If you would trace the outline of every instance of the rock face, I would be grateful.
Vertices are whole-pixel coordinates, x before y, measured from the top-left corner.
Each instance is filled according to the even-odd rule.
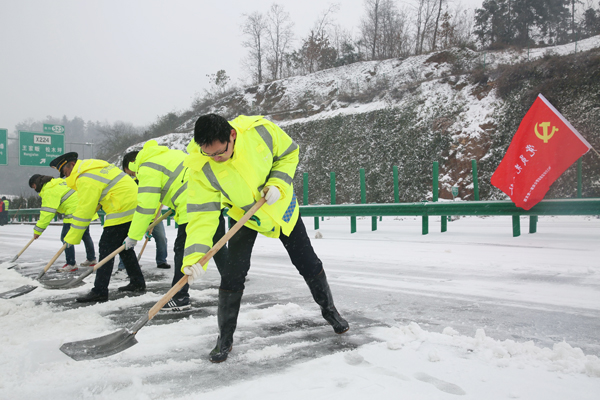
[[[490,178],[505,152],[521,120],[538,93],[543,93],[595,148],[600,147],[600,36],[578,42],[575,55],[575,44],[526,51],[508,50],[493,52],[477,52],[467,49],[453,49],[409,58],[357,63],[304,76],[299,76],[242,89],[213,102],[200,105],[192,112],[193,116],[179,129],[190,132],[198,115],[214,112],[231,119],[240,114],[266,116],[280,125],[301,147],[301,159],[294,182],[299,200],[303,201],[303,175],[308,172],[310,204],[330,204],[331,172],[336,174],[336,203],[360,203],[360,168],[365,170],[367,202],[394,202],[394,166],[398,167],[400,202],[432,200],[432,167],[434,160],[439,163],[440,198],[452,199],[451,188],[457,185],[460,199],[473,200],[472,159],[477,162],[480,199],[504,199],[505,195],[489,184]],[[583,157],[583,197],[600,197],[600,157],[591,152]],[[575,197],[577,192],[576,169],[574,165],[555,183],[547,197]],[[193,138],[188,134],[178,145]]]

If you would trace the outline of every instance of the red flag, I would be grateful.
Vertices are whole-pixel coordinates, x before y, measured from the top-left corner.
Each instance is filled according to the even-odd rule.
[[[529,210],[543,198],[554,181],[571,165],[592,147],[563,116],[540,94],[521,122],[517,131],[504,157],[491,178],[491,183],[509,196],[516,206]]]

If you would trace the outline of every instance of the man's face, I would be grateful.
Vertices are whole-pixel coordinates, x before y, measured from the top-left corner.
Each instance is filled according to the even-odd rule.
[[[124,170],[124,172],[130,176],[134,179],[136,178],[136,173],[129,169],[130,168],[125,167]]]
[[[233,154],[234,150],[235,140],[237,133],[233,128],[230,135],[229,141],[224,143],[219,141],[215,141],[209,145],[205,145],[201,146],[202,154],[212,158],[215,162],[224,162],[230,159]]]
[[[62,173],[66,176],[64,177],[69,177],[72,171],[75,164],[74,160],[65,164],[62,169]]]

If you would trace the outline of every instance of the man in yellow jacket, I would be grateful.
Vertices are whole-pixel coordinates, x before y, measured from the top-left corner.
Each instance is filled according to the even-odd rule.
[[[174,246],[174,254],[175,272],[172,285],[176,283],[184,276],[181,270],[184,254],[184,247],[186,240],[186,228],[188,223],[187,192],[189,174],[183,164],[187,154],[179,150],[172,150],[164,146],[159,146],[155,140],[151,140],[145,143],[142,150],[128,153],[124,157],[123,170],[129,174],[134,174],[139,182],[137,200],[137,206],[125,244],[127,249],[134,248],[138,241],[142,239],[160,204],[167,206],[175,212],[174,219],[178,226],[178,231]],[[182,311],[190,308],[189,291],[189,284],[186,284],[162,309],[172,311]],[[219,270],[226,264],[227,256],[227,249],[225,245],[215,256],[215,261]],[[218,227],[212,240],[217,241],[225,234],[225,223],[222,213],[219,217]]]
[[[51,162],[50,166],[59,170],[61,177],[66,176],[67,185],[78,192],[79,202],[73,214],[73,221],[64,241],[69,246],[80,243],[83,233],[88,227],[96,211],[99,203],[106,214],[102,233],[99,243],[99,256],[102,260],[119,247],[126,238],[137,203],[137,184],[116,166],[105,161],[96,159],[78,160],[77,153],[72,152],[61,155]],[[77,302],[102,302],[108,300],[108,287],[114,263],[113,258],[96,271],[96,275],[94,287],[87,295],[77,298]],[[120,253],[123,260],[130,280],[129,284],[123,287],[119,287],[119,291],[144,292],[146,287],[144,278],[133,250],[129,249]]]
[[[212,238],[217,227],[221,207],[228,207],[232,225],[264,195],[266,202],[242,228],[228,241],[229,261],[226,267],[221,269],[221,279],[218,304],[218,325],[220,333],[215,347],[210,354],[210,362],[224,362],[231,350],[246,275],[249,270],[252,249],[258,233],[280,240],[287,251],[293,264],[305,280],[315,301],[320,307],[324,318],[338,334],[346,332],[349,326],[336,310],[321,260],[315,254],[302,221],[292,183],[298,162],[299,147],[287,134],[276,125],[260,116],[240,116],[229,122],[219,115],[209,114],[200,117],[195,124],[194,139],[188,146],[189,155],[183,164],[189,168],[188,195],[188,222],[183,272],[189,276],[190,283],[202,276],[207,267],[197,263],[213,244]]]
[[[37,174],[33,174],[29,180],[29,186],[37,192],[42,199],[40,214],[40,218],[34,227],[34,239],[38,239],[49,225],[57,212],[64,214],[63,223],[60,239],[62,242],[70,228],[72,222],[73,212],[76,210],[78,202],[78,195],[76,191],[68,187],[64,179]],[[96,262],[94,246],[88,227],[85,231],[82,238],[85,245],[87,260],[80,266],[94,266]],[[74,247],[71,246],[65,250],[66,264],[57,270],[63,272],[72,272],[78,269],[76,264]]]

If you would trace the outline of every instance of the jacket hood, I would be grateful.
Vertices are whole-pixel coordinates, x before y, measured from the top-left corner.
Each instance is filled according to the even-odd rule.
[[[240,115],[233,120],[228,123],[239,133],[243,132],[255,126],[261,125],[262,118],[264,117],[259,115],[251,116]]]
[[[169,151],[169,148],[165,146],[160,146],[156,140],[148,140],[144,145],[141,151],[138,153],[134,162],[130,162],[128,168],[132,171],[137,173],[140,165],[141,165],[145,162],[151,158]],[[190,143],[194,143],[193,141]]]
[[[82,174],[94,169],[103,168],[110,165],[109,163],[103,160],[93,159],[88,159],[86,160],[77,160],[71,172],[70,176],[65,178],[67,185],[73,189],[77,190],[76,182],[78,177]]]
[[[41,187],[43,188],[39,191],[40,195],[46,190],[50,190],[64,182],[65,182],[65,180],[61,178],[55,178],[49,177],[52,179],[48,181]]]

